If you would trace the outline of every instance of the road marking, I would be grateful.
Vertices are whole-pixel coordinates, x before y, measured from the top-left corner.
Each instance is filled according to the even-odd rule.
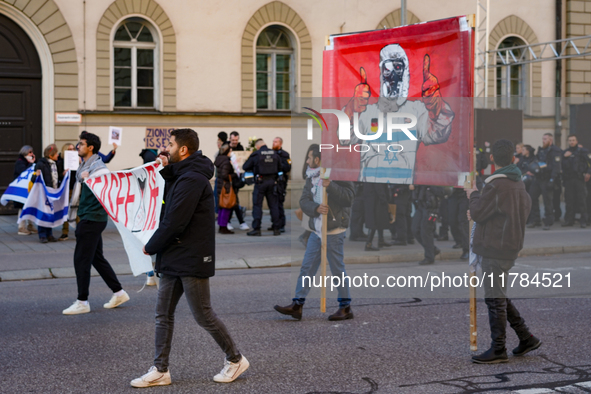
[[[544,388],[525,389],[521,390],[513,391],[513,393],[518,394],[532,394],[567,393],[574,393],[572,394],[588,392],[589,391],[585,390],[591,388],[591,381],[586,382],[581,382],[566,386],[556,387],[554,389]]]

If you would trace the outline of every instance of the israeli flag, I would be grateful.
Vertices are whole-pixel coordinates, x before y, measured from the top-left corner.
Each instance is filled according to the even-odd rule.
[[[25,203],[18,221],[19,223],[25,220],[29,220],[33,222],[38,226],[51,228],[59,226],[67,221],[69,196],[69,182],[70,172],[69,170],[62,182],[61,186],[57,189],[46,187],[42,176],[38,176]]]
[[[4,194],[0,197],[0,203],[5,206],[10,201],[25,203],[29,194],[28,189],[28,185],[34,172],[35,165],[33,163],[29,168],[20,174],[14,181],[10,183]]]

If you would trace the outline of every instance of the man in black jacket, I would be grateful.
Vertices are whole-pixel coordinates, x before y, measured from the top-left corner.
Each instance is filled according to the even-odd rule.
[[[531,208],[531,200],[521,179],[521,172],[514,162],[514,144],[507,140],[499,140],[493,144],[491,159],[495,163],[496,169],[495,173],[486,179],[486,184],[481,193],[476,189],[465,189],[469,198],[469,215],[477,224],[473,239],[473,252],[482,257],[482,269],[485,275],[493,274],[494,282],[484,281],[485,301],[488,309],[492,343],[490,349],[479,355],[472,357],[472,362],[486,364],[508,362],[505,345],[507,320],[515,331],[520,341],[519,346],[512,350],[515,356],[521,356],[541,346],[541,341],[532,335],[519,312],[507,295],[508,271],[512,268],[520,250],[523,246],[526,222]]]
[[[535,175],[535,178],[531,186],[530,191],[532,202],[532,223],[527,227],[532,228],[540,225],[540,220],[539,197],[542,195],[544,206],[544,221],[543,229],[548,231],[554,223],[555,219],[559,219],[559,217],[555,217],[555,207],[554,200],[556,187],[560,187],[561,164],[562,152],[560,148],[553,144],[553,136],[550,132],[543,135],[543,146],[538,148],[537,156],[540,172]]]
[[[168,368],[173,332],[175,308],[184,292],[196,322],[210,334],[226,354],[225,365],[221,372],[214,377],[214,381],[225,383],[233,381],[249,367],[249,362],[240,354],[225,326],[216,315],[210,304],[209,278],[215,274],[215,218],[213,200],[213,192],[209,181],[213,175],[214,169],[212,162],[199,151],[199,140],[196,132],[190,129],[179,129],[171,132],[171,136],[167,150],[170,155],[170,164],[165,155],[160,157],[165,168],[160,172],[166,182],[166,192],[163,216],[158,229],[144,248],[144,254],[149,255],[158,254],[155,269],[160,278],[160,284],[156,309],[155,352],[154,366],[150,368],[149,372],[131,382],[132,387],[145,387],[170,384],[171,380]]]
[[[566,207],[565,222],[561,227],[573,226],[575,221],[575,213],[579,211],[581,215],[580,224],[581,228],[586,228],[587,216],[586,195],[587,193],[585,183],[591,176],[591,167],[589,164],[589,151],[582,147],[578,146],[578,140],[576,135],[569,135],[568,140],[569,148],[563,152],[563,178],[565,190],[565,203]]]
[[[301,320],[303,307],[305,299],[311,288],[312,279],[316,274],[321,262],[321,239],[322,215],[327,215],[327,257],[332,275],[330,285],[338,289],[339,310],[328,317],[330,321],[352,319],[353,315],[350,305],[351,299],[349,290],[350,282],[345,271],[344,256],[344,241],[350,217],[350,210],[354,197],[354,186],[352,182],[332,181],[321,177],[319,145],[315,144],[310,147],[307,162],[309,167],[308,175],[300,201],[301,210],[309,217],[308,229],[312,232],[308,241],[299,276],[297,280],[295,296],[291,305],[284,307],[277,305],[273,308],[281,313]],[[323,188],[327,188],[328,204],[322,201]]]

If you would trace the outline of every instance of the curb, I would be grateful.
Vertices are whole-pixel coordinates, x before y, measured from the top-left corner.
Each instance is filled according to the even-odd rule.
[[[270,268],[284,267],[301,264],[301,260],[293,261],[287,256],[269,257],[253,259],[242,259],[224,260],[216,262],[216,270],[241,269]],[[76,278],[73,266],[67,268],[51,268],[5,271],[0,271],[0,282],[7,281],[18,281],[61,278]],[[345,258],[345,264],[403,263],[420,261],[424,256],[422,252],[412,252],[399,254],[385,255],[350,256]],[[578,245],[576,246],[548,247],[526,248],[519,253],[519,257],[542,255],[552,255],[591,252],[591,245]],[[111,266],[117,275],[132,275],[130,264],[115,264]],[[436,260],[458,260],[462,252],[443,251],[440,255],[436,256]],[[93,267],[90,276],[100,276]]]

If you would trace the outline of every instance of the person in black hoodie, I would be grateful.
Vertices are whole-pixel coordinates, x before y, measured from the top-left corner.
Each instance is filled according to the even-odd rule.
[[[209,181],[213,176],[214,164],[199,151],[199,139],[196,132],[190,129],[177,129],[172,132],[166,152],[170,154],[170,162],[164,154],[159,157],[164,167],[160,173],[166,182],[164,211],[158,229],[144,247],[144,254],[149,255],[157,254],[155,270],[160,279],[156,309],[155,350],[154,364],[145,375],[130,382],[133,387],[145,387],[170,384],[169,358],[173,333],[175,308],[184,292],[196,322],[209,333],[226,354],[225,364],[221,372],[214,377],[214,381],[225,383],[233,381],[249,367],[249,361],[240,354],[226,327],[216,315],[210,304],[209,278],[215,274],[215,218],[212,188]]]
[[[469,198],[469,215],[476,223],[473,239],[473,252],[482,258],[481,265],[485,276],[491,275],[495,282],[484,281],[485,299],[488,310],[492,341],[490,349],[483,353],[472,357],[472,362],[485,364],[508,362],[505,345],[506,341],[506,326],[508,321],[520,340],[519,346],[513,349],[513,356],[521,356],[541,346],[541,341],[531,334],[519,312],[507,295],[508,272],[513,267],[519,252],[523,246],[526,223],[532,204],[521,178],[521,172],[514,163],[514,151],[513,142],[502,139],[493,144],[491,159],[495,164],[496,172],[485,180],[486,184],[481,193],[476,189],[465,189]]]

